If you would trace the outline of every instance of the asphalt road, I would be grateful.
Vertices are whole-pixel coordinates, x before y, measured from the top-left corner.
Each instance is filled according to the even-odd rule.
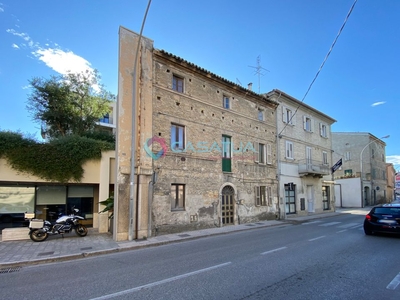
[[[0,299],[264,299],[396,299],[400,299],[400,261],[399,256],[400,238],[389,236],[365,236],[362,230],[363,215],[344,215],[301,223],[295,223],[278,227],[262,228],[248,231],[216,236],[174,244],[53,264],[23,267],[15,272],[0,275]]]

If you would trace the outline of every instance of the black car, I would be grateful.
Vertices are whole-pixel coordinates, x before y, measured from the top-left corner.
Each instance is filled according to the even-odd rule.
[[[366,235],[370,235],[374,233],[389,233],[400,234],[400,203],[392,203],[390,204],[384,204],[373,207],[370,212],[366,216],[364,222],[364,231]]]

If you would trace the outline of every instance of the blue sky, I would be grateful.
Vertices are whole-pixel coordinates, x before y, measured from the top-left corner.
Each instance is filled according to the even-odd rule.
[[[199,1],[177,0],[152,0],[143,34],[154,41],[154,47],[170,52],[231,81],[245,86],[252,81],[254,91],[263,93],[278,88],[301,101],[314,78],[355,0],[205,0]],[[148,0],[107,0],[86,1],[78,0],[60,1],[0,0],[0,80],[2,115],[0,123],[0,130],[20,131],[38,136],[40,126],[33,122],[26,108],[27,95],[31,92],[27,81],[34,77],[44,77],[92,68],[99,71],[106,89],[116,94],[118,81],[118,30],[120,25],[139,33]],[[351,15],[334,48],[304,102],[337,120],[331,130],[349,132],[368,132],[378,137],[389,135],[386,149],[387,161],[395,164],[396,170],[400,170],[400,134],[395,123],[400,107],[400,17],[400,0],[358,0]],[[259,79],[256,73],[257,59],[259,57],[262,74]]]

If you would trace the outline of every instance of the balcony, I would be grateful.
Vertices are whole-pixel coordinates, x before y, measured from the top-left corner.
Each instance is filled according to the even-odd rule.
[[[299,175],[302,177],[303,176],[307,176],[322,177],[325,175],[329,175],[331,172],[330,168],[328,164],[324,164],[321,162],[310,159],[299,160],[298,171]]]

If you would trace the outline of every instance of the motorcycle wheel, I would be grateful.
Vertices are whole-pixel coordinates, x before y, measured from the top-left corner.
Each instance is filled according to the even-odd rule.
[[[35,230],[30,231],[29,235],[31,240],[35,242],[40,242],[44,241],[48,238],[48,234],[47,232],[43,232],[39,229],[35,229]]]
[[[87,235],[88,231],[87,227],[81,224],[78,224],[75,229],[77,235],[80,235],[78,236],[83,237]]]

